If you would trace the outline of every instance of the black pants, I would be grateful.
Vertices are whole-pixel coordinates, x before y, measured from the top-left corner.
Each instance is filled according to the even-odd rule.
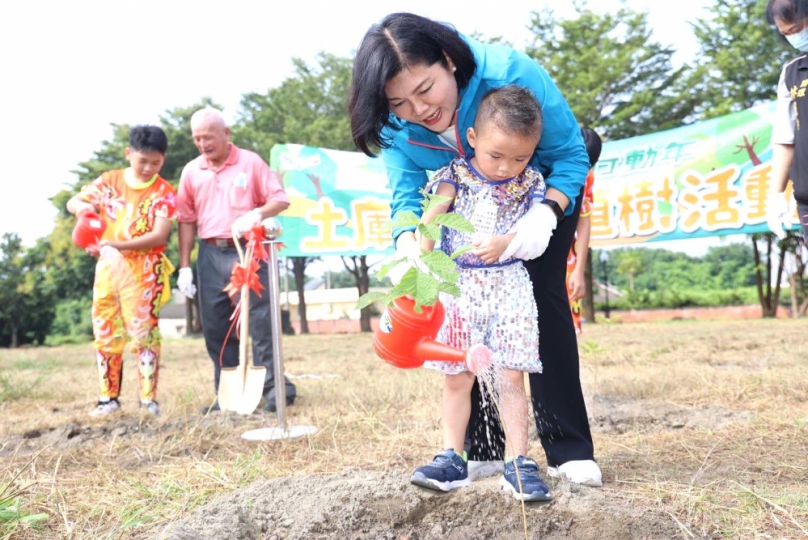
[[[533,289],[538,311],[539,353],[543,366],[543,374],[529,374],[529,379],[537,428],[549,466],[558,466],[568,461],[593,459],[593,445],[580,382],[578,349],[565,282],[567,258],[574,236],[580,211],[581,196],[576,199],[574,213],[561,221],[553,235],[546,251],[541,257],[524,263],[533,283]],[[467,433],[466,447],[470,460],[498,460],[504,457],[504,433],[490,399],[483,402],[479,385],[476,381],[472,391],[472,411]]]
[[[808,244],[808,203],[801,201],[797,201],[799,218],[802,229],[803,238],[805,243]]]

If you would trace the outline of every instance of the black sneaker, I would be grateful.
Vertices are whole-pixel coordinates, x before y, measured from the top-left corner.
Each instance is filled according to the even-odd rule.
[[[515,461],[518,468],[518,472],[513,460],[505,464],[504,474],[499,483],[501,488],[512,495],[514,498],[528,502],[543,501],[550,501],[552,497],[547,486],[541,478],[539,474],[539,469],[537,464],[533,459],[522,456],[518,456]]]
[[[468,467],[466,461],[451,448],[437,454],[430,463],[417,469],[411,477],[411,483],[429,489],[447,492],[457,488],[471,485],[471,480],[468,476]]]
[[[270,399],[265,399],[265,402],[263,406],[263,410],[267,412],[273,412],[271,413],[277,412],[276,401],[274,396]],[[295,397],[286,397],[286,407],[293,405],[294,401],[295,401]]]

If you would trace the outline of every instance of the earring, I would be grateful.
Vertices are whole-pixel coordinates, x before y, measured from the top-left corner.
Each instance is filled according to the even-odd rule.
[[[453,66],[452,69],[453,74],[455,71],[456,73],[456,68],[457,70],[456,66]]]

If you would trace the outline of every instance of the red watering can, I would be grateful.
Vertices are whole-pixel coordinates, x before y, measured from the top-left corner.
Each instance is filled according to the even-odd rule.
[[[92,245],[98,244],[106,228],[106,223],[97,213],[90,211],[80,213],[77,222],[72,233],[72,241],[80,248],[85,249]]]
[[[380,358],[398,368],[409,369],[420,367],[427,360],[458,362],[465,362],[470,371],[475,374],[488,368],[491,363],[491,351],[482,344],[474,345],[466,351],[435,341],[436,337],[445,317],[445,309],[439,301],[432,306],[422,306],[422,313],[416,313],[414,300],[406,297],[399,297],[394,300],[392,305],[386,308],[380,319],[379,326],[374,335],[374,349]]]

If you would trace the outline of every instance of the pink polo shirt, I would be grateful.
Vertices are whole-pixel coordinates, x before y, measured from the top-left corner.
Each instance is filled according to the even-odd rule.
[[[230,145],[230,153],[224,165],[218,170],[211,169],[206,158],[201,155],[186,165],[181,176],[177,197],[178,222],[196,222],[199,237],[204,239],[211,238],[232,238],[231,226],[237,218],[254,209],[262,206],[271,200],[282,202],[290,202],[277,175],[256,153]]]

